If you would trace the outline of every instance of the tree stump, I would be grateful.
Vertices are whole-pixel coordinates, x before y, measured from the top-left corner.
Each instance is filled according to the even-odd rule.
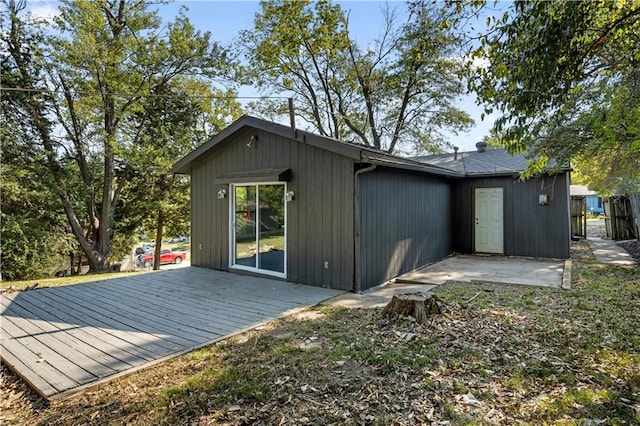
[[[431,316],[443,314],[443,303],[438,297],[431,293],[407,293],[405,294],[394,295],[392,299],[383,310],[383,315],[394,321],[402,316],[410,316],[416,319],[419,324],[427,324]]]

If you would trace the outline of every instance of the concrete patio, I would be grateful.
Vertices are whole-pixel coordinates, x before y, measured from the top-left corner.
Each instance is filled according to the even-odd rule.
[[[487,256],[455,255],[425,267],[400,276],[393,281],[360,294],[346,293],[327,300],[323,304],[353,308],[368,308],[385,306],[395,294],[418,292],[426,292],[449,281],[466,282],[481,282],[511,285],[520,285],[569,289],[571,279],[571,260],[532,259],[497,256]]]
[[[439,285],[449,281],[456,281],[467,282],[478,281],[496,283],[560,288],[569,283],[563,283],[563,274],[566,268],[564,260],[537,259],[496,256],[455,255],[436,263],[401,276],[396,279],[396,283],[423,283]]]

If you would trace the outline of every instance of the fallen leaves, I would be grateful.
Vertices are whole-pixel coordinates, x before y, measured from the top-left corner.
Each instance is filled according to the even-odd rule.
[[[463,404],[473,406],[480,407],[482,406],[482,402],[475,397],[472,393],[467,393],[459,397],[457,395],[456,400]]]
[[[574,271],[583,271],[569,291],[494,286],[450,284],[438,288],[436,292],[449,309],[423,326],[407,315],[390,322],[377,310],[322,308],[318,315],[308,310],[303,315],[267,324],[253,331],[118,380],[64,404],[44,408],[33,395],[3,369],[1,408],[6,423],[88,423],[265,424],[382,424],[415,425],[550,423],[558,422],[584,424],[640,424],[640,333],[638,273],[630,270],[602,268],[586,259],[574,264]]]

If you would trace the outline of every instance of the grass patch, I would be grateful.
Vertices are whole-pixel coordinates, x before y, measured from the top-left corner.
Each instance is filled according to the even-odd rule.
[[[135,274],[141,274],[150,272],[152,271],[137,271],[135,272],[106,272],[98,274],[88,274],[75,276],[57,277],[42,279],[15,281],[6,281],[0,282],[0,289],[22,290],[37,283],[39,288],[67,286],[70,285],[84,284],[92,282],[126,277]]]

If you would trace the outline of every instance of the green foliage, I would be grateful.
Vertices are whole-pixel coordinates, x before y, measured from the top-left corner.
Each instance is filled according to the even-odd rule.
[[[248,80],[254,81],[268,93],[294,95],[298,115],[319,133],[339,139],[354,141],[393,152],[398,146],[420,152],[441,150],[442,129],[446,128],[455,132],[466,128],[473,122],[467,114],[451,106],[452,102],[463,91],[461,62],[453,58],[461,40],[447,24],[452,10],[435,8],[422,2],[414,2],[404,11],[389,9],[385,11],[386,24],[379,39],[365,48],[350,37],[348,16],[339,5],[326,1],[312,2],[275,0],[261,2],[262,10],[255,18],[255,28],[242,34],[243,49],[249,65],[245,71]],[[407,17],[406,21],[399,25],[401,13]]]
[[[12,144],[6,127],[2,132],[2,164],[0,168],[1,204],[1,249],[0,247],[2,280],[14,280],[42,278],[53,273],[55,269],[66,261],[68,253],[73,250],[71,236],[65,232],[65,220],[59,209],[59,203],[56,196],[47,185],[43,175],[46,171],[37,163],[22,162],[25,156],[12,150]]]
[[[496,129],[491,129],[489,135],[485,135],[482,140],[483,142],[487,143],[487,148],[491,149],[500,148],[504,148],[506,144],[503,140],[501,136],[494,130]]]
[[[117,261],[136,228],[160,210],[180,212],[167,219],[188,217],[186,181],[179,178],[180,189],[163,191],[171,162],[201,143],[209,133],[238,115],[238,104],[224,98],[219,102],[212,102],[212,92],[208,87],[209,79],[220,76],[230,65],[225,51],[211,40],[210,34],[197,31],[182,12],[171,22],[165,24],[147,2],[98,2],[82,0],[64,0],[59,7],[61,13],[45,34],[29,17],[21,15],[26,3],[6,0],[4,12],[11,29],[1,32],[3,45],[8,47],[1,67],[3,86],[13,89],[2,96],[2,117],[15,131],[7,136],[45,166],[49,191],[57,196],[72,232],[94,271],[105,271],[113,259]],[[150,187],[154,189],[151,203],[142,208],[137,196]],[[176,227],[184,230],[184,218]],[[182,77],[186,75],[199,75],[199,79]],[[234,95],[220,90],[216,95]],[[159,206],[160,199],[168,205]]]
[[[532,155],[552,158],[564,163],[573,157],[587,161],[594,158],[604,169],[602,182],[612,179],[637,176],[640,168],[640,0],[575,2],[566,1],[516,1],[501,19],[496,19],[475,55],[489,60],[489,65],[477,69],[471,87],[476,90],[488,113],[497,108],[501,115],[494,128],[506,137],[508,148],[514,151],[528,150]]]
[[[623,171],[626,165],[622,165],[623,173],[610,161],[608,157],[597,155],[592,156],[580,155],[576,157],[573,165],[572,180],[573,183],[587,185],[590,189],[595,191],[604,196],[635,193],[640,192],[640,173],[636,170]]]
[[[171,235],[188,235],[190,226],[189,179],[185,176],[169,174],[174,162],[194,149],[210,135],[219,131],[231,120],[238,118],[241,114],[241,108],[230,92],[212,91],[205,82],[189,77],[185,77],[156,88],[152,95],[141,101],[142,108],[130,117],[129,127],[136,129],[137,142],[126,148],[128,171],[131,177],[130,186],[123,192],[124,216],[118,217],[117,226],[129,234],[139,227],[159,231],[161,241],[164,231]],[[211,103],[212,96],[218,96],[219,102]]]
[[[0,232],[2,233],[1,248],[2,259],[1,264],[2,280],[19,280],[43,278],[52,273],[56,267],[65,262],[69,244],[65,239],[64,228],[60,225],[60,221],[49,222],[46,217],[36,214],[29,214],[34,210],[21,211],[17,214],[14,209],[20,205],[20,200],[13,198],[16,196],[21,197],[29,194],[12,193],[16,188],[10,188],[11,185],[3,185],[3,196],[2,227]]]

